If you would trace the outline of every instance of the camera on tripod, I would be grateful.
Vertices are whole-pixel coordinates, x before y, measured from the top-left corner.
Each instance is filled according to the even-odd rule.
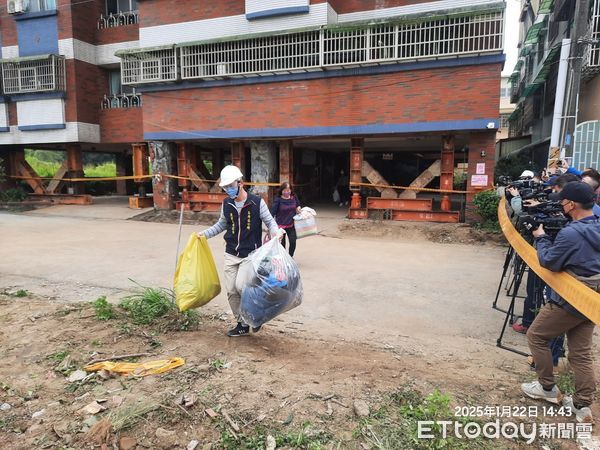
[[[517,216],[516,229],[523,235],[530,237],[532,231],[543,225],[545,233],[554,238],[558,232],[567,225],[570,219],[564,214],[560,201],[549,200],[549,194],[545,192],[542,184],[539,183],[535,188],[524,188],[519,191],[522,201],[522,213]],[[527,200],[535,200],[535,202],[530,202]]]

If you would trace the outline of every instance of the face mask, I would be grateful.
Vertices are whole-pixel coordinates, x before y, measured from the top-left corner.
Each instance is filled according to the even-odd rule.
[[[239,191],[239,185],[236,187],[228,187],[224,190],[231,199],[235,199],[238,195]]]
[[[288,190],[284,190],[282,193],[282,196],[288,198],[286,197],[290,197],[291,193],[292,192]]]

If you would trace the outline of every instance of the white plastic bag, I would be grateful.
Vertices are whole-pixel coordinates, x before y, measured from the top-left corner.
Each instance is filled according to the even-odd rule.
[[[275,317],[301,304],[303,292],[299,270],[295,262],[281,244],[278,239],[274,238],[250,254],[248,258],[251,262],[252,269],[244,267],[245,271],[251,270],[253,276],[249,278],[247,271],[244,276],[245,280],[251,279],[242,290],[240,313],[245,322],[253,327],[257,327],[271,320]]]
[[[335,203],[339,203],[341,198],[340,197],[339,192],[337,188],[338,187],[336,187],[333,192],[333,202]]]
[[[300,213],[294,216],[294,224],[296,232],[297,238],[298,239],[313,235],[318,234],[318,231],[315,217],[317,212],[313,209],[308,207],[303,207],[300,212]]]

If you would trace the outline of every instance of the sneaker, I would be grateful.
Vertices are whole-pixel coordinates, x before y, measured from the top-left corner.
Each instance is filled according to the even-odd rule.
[[[515,322],[512,326],[512,329],[517,332],[522,334],[526,334],[528,329],[528,327],[524,326],[521,324]]]
[[[238,322],[237,326],[234,328],[228,331],[227,334],[230,337],[237,337],[247,335],[249,334],[250,327],[246,325],[247,326],[245,326]]]
[[[547,391],[543,389],[542,385],[538,381],[534,381],[530,383],[523,383],[521,386],[522,391],[531,398],[536,399],[540,399],[545,400],[551,403],[558,404],[562,402],[564,395],[560,391],[556,385],[555,385],[551,391]]]
[[[571,396],[565,396],[563,402],[563,406],[566,408],[570,408],[573,415],[575,415],[577,422],[589,423],[593,423],[593,418],[591,408],[587,407],[576,408],[574,405],[573,400]]]
[[[262,326],[262,325],[257,326],[259,327],[254,327],[252,328],[252,332],[255,333],[259,332]]]

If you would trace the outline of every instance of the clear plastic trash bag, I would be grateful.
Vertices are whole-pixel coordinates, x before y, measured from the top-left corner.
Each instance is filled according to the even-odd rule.
[[[247,272],[243,277],[247,284],[242,289],[240,313],[245,322],[253,327],[258,327],[271,320],[275,317],[300,305],[302,300],[303,292],[299,269],[295,262],[276,237],[268,242],[248,256],[251,265],[244,267],[245,271],[251,271],[250,277]]]

